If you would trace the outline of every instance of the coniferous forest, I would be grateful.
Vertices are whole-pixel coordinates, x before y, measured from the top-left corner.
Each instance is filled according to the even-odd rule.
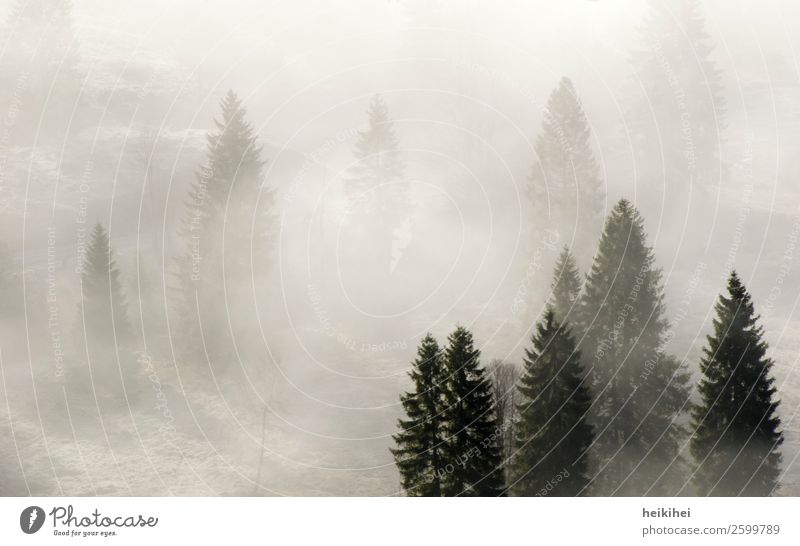
[[[519,496],[800,496],[800,308],[800,160],[800,75],[795,62],[799,6],[706,0],[568,3],[314,0],[277,6],[246,2],[82,2],[67,0],[9,0],[0,17],[0,496]]]

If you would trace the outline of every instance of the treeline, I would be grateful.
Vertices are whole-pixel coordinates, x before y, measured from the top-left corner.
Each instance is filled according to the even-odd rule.
[[[766,496],[777,490],[781,461],[779,448],[783,440],[770,361],[752,299],[735,271],[715,306],[716,316],[703,353],[696,403],[690,393],[687,365],[666,352],[669,335],[661,278],[638,211],[624,198],[617,203],[605,223],[591,269],[582,282],[570,251],[563,249],[555,268],[550,300],[532,335],[519,375],[509,391],[508,382],[491,381],[497,374],[482,365],[470,331],[458,326],[442,351],[430,334],[422,340],[411,373],[414,388],[400,398],[405,412],[393,451],[405,493],[412,496],[577,495],[671,496],[676,495]],[[514,394],[517,401],[512,406],[503,402]],[[510,430],[511,442],[504,441]]]

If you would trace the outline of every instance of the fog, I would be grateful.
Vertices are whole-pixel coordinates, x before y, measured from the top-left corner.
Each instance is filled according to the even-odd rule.
[[[670,353],[686,365],[695,384],[717,297],[734,267],[752,294],[773,360],[785,440],[780,495],[800,495],[800,380],[795,369],[800,348],[799,276],[800,190],[800,6],[790,1],[699,1],[710,50],[697,49],[681,8],[658,20],[647,2],[608,0],[461,2],[409,0],[286,2],[239,1],[0,0],[0,430],[0,494],[11,495],[398,495],[402,488],[390,449],[417,344],[428,331],[442,341],[459,324],[472,330],[483,361],[519,362],[550,296],[552,269],[563,246],[572,248],[581,274],[588,273],[603,219],[623,197],[640,211],[663,278]],[[556,227],[547,199],[532,197],[530,186],[541,157],[536,145],[551,92],[568,76],[585,112],[602,191],[594,225],[584,208]],[[249,193],[226,195],[223,213],[204,228],[203,259],[191,260],[186,232],[214,130],[229,90],[239,97],[264,162]],[[356,151],[375,104],[384,104],[397,140],[397,170],[381,185],[353,190],[364,166]],[[98,293],[123,297],[91,321],[85,265],[93,227],[99,222],[107,232],[118,273]],[[181,266],[203,268],[203,286],[176,304]],[[642,50],[655,56],[655,74],[641,68]]]

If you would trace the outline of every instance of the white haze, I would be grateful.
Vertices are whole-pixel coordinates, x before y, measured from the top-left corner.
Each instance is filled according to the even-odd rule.
[[[696,373],[700,351],[710,327],[714,300],[732,266],[740,272],[762,316],[775,365],[785,432],[783,494],[800,494],[800,420],[800,381],[796,368],[800,345],[800,264],[794,247],[800,214],[800,6],[793,2],[703,1],[707,27],[716,45],[714,57],[722,73],[727,110],[722,153],[730,172],[698,196],[665,200],[663,181],[641,178],[626,144],[625,102],[638,93],[629,61],[645,6],[635,1],[443,2],[409,1],[228,2],[73,0],[83,94],[91,99],[91,113],[64,135],[39,135],[32,147],[3,142],[0,195],[0,238],[4,271],[16,280],[0,305],[16,300],[25,310],[26,328],[3,333],[0,402],[0,472],[8,475],[6,494],[398,494],[399,482],[389,450],[401,410],[398,399],[419,339],[429,330],[441,340],[459,323],[472,328],[485,360],[518,361],[548,293],[552,265],[561,244],[544,247],[530,270],[532,243],[524,239],[527,207],[524,185],[535,158],[533,144],[549,93],[564,75],[572,78],[587,113],[607,190],[606,212],[620,196],[630,199],[641,212],[665,278],[668,315],[676,331],[669,348]],[[60,334],[65,338],[77,329],[79,218],[108,225],[133,321],[162,357],[160,383],[181,384],[169,359],[164,287],[186,194],[205,156],[205,137],[229,88],[240,94],[264,149],[266,182],[276,190],[280,232],[266,297],[258,302],[263,318],[266,380],[254,379],[253,389],[268,405],[261,439],[262,413],[236,407],[238,399],[170,390],[170,432],[167,436],[157,398],[104,429],[98,415],[65,415],[64,393],[41,378],[53,373],[52,330],[47,328],[48,247],[54,255]],[[356,131],[365,127],[368,102],[381,93],[395,122],[416,206],[393,274],[377,279],[358,274],[355,255],[368,261],[375,249],[353,247],[345,223],[341,178],[351,163]],[[145,266],[163,273],[162,284],[145,288],[154,313],[140,320],[138,270]],[[254,483],[263,442],[265,457],[259,485]],[[6,21],[12,2],[1,0],[0,20]],[[14,33],[0,36],[0,59]],[[525,307],[514,303],[525,292]]]

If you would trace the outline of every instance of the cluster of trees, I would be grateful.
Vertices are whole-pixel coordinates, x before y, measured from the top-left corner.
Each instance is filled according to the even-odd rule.
[[[232,91],[221,100],[221,118],[215,121],[216,129],[207,135],[207,158],[190,190],[184,219],[180,226],[179,240],[183,248],[173,262],[169,311],[173,330],[175,356],[179,362],[193,362],[192,372],[212,371],[217,374],[226,372],[236,363],[255,362],[256,318],[253,278],[264,271],[274,231],[273,194],[271,188],[263,186],[261,151],[241,101]],[[107,230],[99,221],[91,233],[81,264],[81,298],[76,326],[77,362],[85,362],[89,367],[72,366],[67,377],[73,389],[92,388],[102,397],[128,403],[134,394],[137,374],[142,377],[136,354],[144,341],[130,320],[133,315],[129,309]]]
[[[549,304],[533,333],[516,386],[517,401],[512,407],[498,403],[509,395],[506,382],[495,384],[492,397],[489,383],[499,375],[482,370],[470,333],[459,327],[442,353],[431,336],[424,338],[411,373],[414,389],[401,397],[405,413],[393,452],[408,495],[593,495],[666,496],[679,494],[764,496],[776,491],[780,469],[780,446],[783,440],[767,349],[751,298],[735,271],[730,274],[726,291],[718,299],[714,329],[705,346],[696,403],[691,400],[687,367],[665,350],[669,335],[661,278],[638,211],[624,198],[616,204],[606,221],[590,272],[582,282],[570,251],[565,248],[557,261]],[[514,434],[510,447],[502,441],[509,426]]]

